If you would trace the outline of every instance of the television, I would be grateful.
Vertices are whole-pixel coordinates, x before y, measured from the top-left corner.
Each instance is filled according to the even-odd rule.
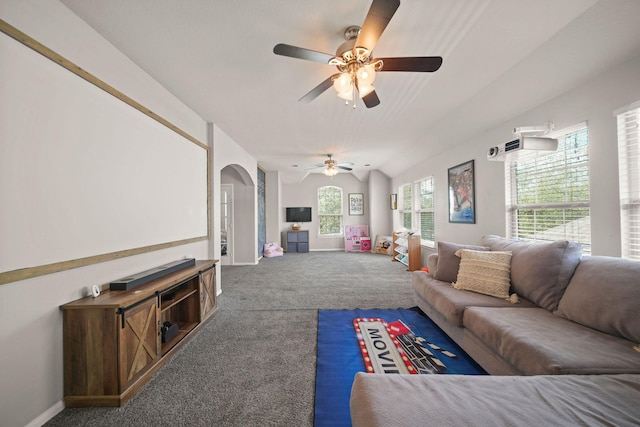
[[[286,207],[286,222],[298,223],[303,222],[311,222],[311,207]]]

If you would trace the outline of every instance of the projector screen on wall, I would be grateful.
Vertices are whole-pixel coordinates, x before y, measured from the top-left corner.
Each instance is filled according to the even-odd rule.
[[[190,240],[208,238],[208,148],[194,142],[115,96],[1,32],[0,50],[9,61],[3,61],[0,83],[0,179],[0,284],[8,281],[6,272],[29,270],[35,267],[112,254],[116,257],[127,251]]]

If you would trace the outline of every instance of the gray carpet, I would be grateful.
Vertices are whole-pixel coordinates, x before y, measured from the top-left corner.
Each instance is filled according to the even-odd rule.
[[[157,373],[146,386],[122,408],[97,408],[65,409],[45,425],[52,426],[313,426],[313,416],[318,309],[393,308],[414,306],[409,274],[401,264],[391,262],[389,256],[368,253],[313,252],[306,254],[287,254],[283,257],[262,259],[257,266],[222,266],[221,278],[223,294],[218,297],[218,311],[214,318]]]

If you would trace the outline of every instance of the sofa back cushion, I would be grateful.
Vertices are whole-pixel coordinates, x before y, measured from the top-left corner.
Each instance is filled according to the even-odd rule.
[[[556,310],[559,302],[580,260],[581,254],[581,246],[575,242],[563,241],[556,241],[547,243],[512,240],[493,235],[489,235],[482,238],[482,244],[488,246],[494,251],[511,251],[511,290],[539,306],[551,311]]]
[[[608,334],[625,338],[636,343],[640,343],[640,262],[626,260],[619,258],[600,256],[592,256],[583,258],[560,301],[558,309],[554,314]]]
[[[433,277],[437,280],[444,281],[450,283],[456,282],[460,263],[460,257],[456,256],[455,252],[461,249],[468,249],[480,251],[488,251],[489,247],[485,246],[465,245],[440,241],[438,244],[438,250],[437,267]]]

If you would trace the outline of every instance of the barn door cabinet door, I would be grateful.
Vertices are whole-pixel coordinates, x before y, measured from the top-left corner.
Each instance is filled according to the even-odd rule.
[[[216,307],[215,280],[215,267],[211,267],[211,268],[201,273],[200,276],[201,318],[203,320],[210,316],[215,311]]]
[[[122,316],[119,337],[120,393],[124,392],[150,369],[154,366],[159,356],[159,338],[157,324],[158,318],[157,299],[153,298],[128,310],[124,310],[119,314]]]

